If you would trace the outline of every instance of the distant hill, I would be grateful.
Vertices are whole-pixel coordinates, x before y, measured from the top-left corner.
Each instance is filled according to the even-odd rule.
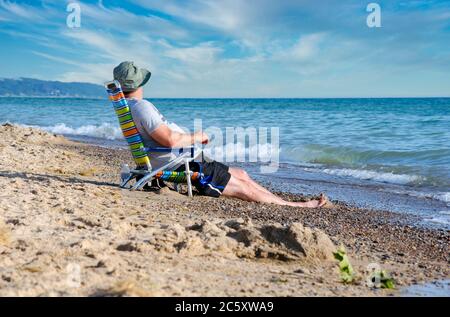
[[[103,87],[99,85],[89,83],[73,82],[69,83],[56,81],[48,81],[28,78],[10,79],[0,79],[0,96],[12,96],[35,97],[71,97],[94,98],[104,98],[106,93]]]

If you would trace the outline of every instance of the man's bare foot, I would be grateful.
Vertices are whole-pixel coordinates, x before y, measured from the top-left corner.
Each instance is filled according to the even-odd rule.
[[[292,203],[292,206],[294,206],[306,208],[317,208],[325,206],[328,202],[329,204],[328,198],[322,193],[321,192],[319,199],[316,199],[305,202],[296,202]]]
[[[321,192],[319,199],[307,201],[306,203],[308,208],[314,208],[323,207],[328,202],[328,198],[322,193]]]

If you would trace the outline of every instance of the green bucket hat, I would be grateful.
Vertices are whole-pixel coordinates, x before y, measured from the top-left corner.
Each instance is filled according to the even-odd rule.
[[[128,92],[133,91],[143,86],[147,83],[151,76],[151,72],[145,69],[137,67],[133,62],[129,61],[125,61],[120,64],[116,67],[114,69],[113,73],[114,79],[119,81],[121,85],[124,92]]]

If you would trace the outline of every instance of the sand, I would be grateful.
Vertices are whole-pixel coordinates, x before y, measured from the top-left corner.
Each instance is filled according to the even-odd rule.
[[[192,199],[165,188],[159,192],[131,191],[118,188],[120,163],[131,161],[129,151],[104,148],[78,143],[35,129],[6,125],[0,126],[0,296],[336,296],[396,296],[404,286],[449,278],[449,231],[419,228],[413,225],[417,219],[400,214],[353,208],[337,201],[334,208],[305,209],[250,203],[224,198],[217,199],[197,196]],[[396,281],[396,290],[371,289],[366,284],[366,268],[369,263],[375,263],[390,272]],[[345,247],[358,276],[354,284],[343,284],[340,280],[337,262],[332,254],[342,243]],[[283,194],[287,199],[300,200],[306,197]]]

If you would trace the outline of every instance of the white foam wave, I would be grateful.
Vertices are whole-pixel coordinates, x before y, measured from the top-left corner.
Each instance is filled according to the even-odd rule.
[[[234,144],[232,143],[222,146],[212,144],[205,146],[205,154],[209,157],[222,162],[253,162],[256,158],[256,162],[273,162],[274,160],[278,160],[280,150],[271,144],[270,143],[260,144],[255,144],[250,147],[238,142]],[[70,135],[85,136],[108,139],[109,140],[124,140],[121,130],[117,124],[104,123],[100,125],[86,125],[78,127],[72,127],[62,123],[60,123],[53,126],[32,126],[56,134]]]
[[[247,146],[242,143],[239,142],[235,143],[229,143],[223,146],[213,144],[207,145],[204,149],[205,155],[217,161],[227,163],[236,162],[243,163],[247,162],[274,163],[279,163],[280,149],[277,147],[269,143],[259,144],[254,144],[250,146]]]
[[[108,123],[104,123],[100,125],[86,125],[74,128],[66,125],[63,122],[54,126],[39,127],[42,129],[55,134],[76,135],[87,136],[107,139],[110,140],[120,140],[124,138],[121,131],[117,124],[113,125]]]
[[[448,211],[443,211],[439,212],[440,215],[425,219],[425,221],[441,224],[448,225],[450,225],[450,215]]]
[[[327,174],[346,177],[352,177],[365,180],[371,180],[381,182],[396,184],[402,184],[402,185],[415,182],[422,179],[421,177],[416,175],[396,174],[383,172],[379,172],[366,170],[348,169],[323,169],[322,171]]]
[[[448,203],[450,202],[450,192],[442,192],[432,193],[428,193],[413,191],[409,191],[405,193],[409,194],[408,195],[420,198],[431,199],[442,201]]]
[[[442,201],[447,203],[447,206],[450,206],[450,192],[423,192],[408,190],[393,190],[389,188],[385,188],[387,189],[380,189],[381,191],[385,191],[401,195],[407,195],[423,199],[430,199]],[[444,210],[442,213],[445,214]]]
[[[434,193],[433,198],[439,200],[446,202],[450,202],[450,192],[445,192],[441,193],[435,194]]]

